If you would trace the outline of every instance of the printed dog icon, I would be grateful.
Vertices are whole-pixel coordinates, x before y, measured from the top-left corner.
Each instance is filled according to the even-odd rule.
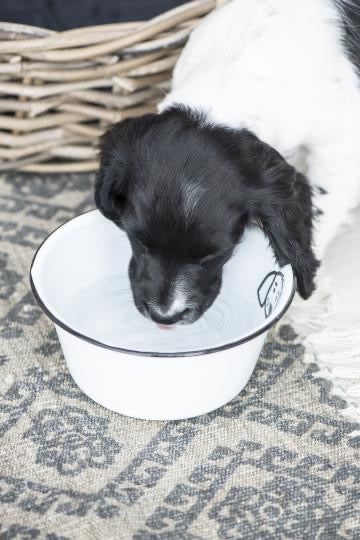
[[[258,299],[260,306],[264,308],[265,317],[268,318],[277,305],[279,301],[283,287],[284,277],[281,272],[272,271],[266,276],[260,285],[257,291]]]

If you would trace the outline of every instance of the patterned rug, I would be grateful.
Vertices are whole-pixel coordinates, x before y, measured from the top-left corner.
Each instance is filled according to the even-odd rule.
[[[210,414],[189,420],[165,422],[140,421],[112,413],[90,401],[75,385],[68,374],[52,324],[38,308],[29,289],[28,270],[34,251],[47,234],[61,223],[93,206],[91,192],[93,177],[86,175],[44,176],[12,174],[0,178],[0,394],[0,539],[78,540],[87,539],[181,540],[242,539],[360,539],[360,436],[349,437],[360,426],[345,420],[340,413],[346,403],[331,395],[329,382],[311,377],[317,367],[302,363],[303,346],[290,325],[280,323],[268,339],[254,374],[245,390],[227,405]]]

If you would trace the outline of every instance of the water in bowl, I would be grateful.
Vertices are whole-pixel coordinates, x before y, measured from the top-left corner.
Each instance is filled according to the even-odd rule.
[[[242,296],[241,291],[232,290],[230,294],[221,293],[206,313],[197,321],[190,325],[176,325],[169,331],[162,330],[152,321],[146,318],[139,313],[134,304],[128,278],[123,275],[109,275],[103,277],[102,281],[93,284],[81,290],[66,306],[66,319],[71,327],[91,338],[108,345],[139,351],[166,352],[182,352],[212,348],[237,340],[252,331],[254,327],[261,323],[263,319],[262,312],[257,305]]]

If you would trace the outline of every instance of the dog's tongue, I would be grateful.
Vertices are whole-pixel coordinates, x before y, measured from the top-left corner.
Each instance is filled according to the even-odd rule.
[[[160,328],[162,330],[170,330],[174,328],[174,325],[166,325],[158,323],[157,324],[158,328]]]

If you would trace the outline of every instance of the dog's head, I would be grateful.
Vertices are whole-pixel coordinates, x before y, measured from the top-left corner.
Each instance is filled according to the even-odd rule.
[[[240,240],[246,224],[251,220],[258,220],[268,236],[280,264],[291,263],[297,277],[300,294],[306,299],[314,289],[313,279],[318,264],[311,250],[312,219],[311,190],[305,178],[299,174],[274,150],[246,130],[237,131],[207,123],[202,115],[181,107],[174,107],[160,114],[151,114],[117,123],[101,139],[100,167],[95,184],[95,202],[101,213],[127,232],[134,253],[130,263],[129,274],[135,303],[140,312],[159,323],[172,324],[177,322],[190,323],[198,319],[214,301],[221,287],[223,266]]]

